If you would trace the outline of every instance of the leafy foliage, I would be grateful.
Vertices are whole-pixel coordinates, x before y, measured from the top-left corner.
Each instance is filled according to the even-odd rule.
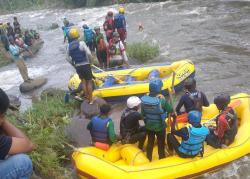
[[[155,45],[152,45],[146,42],[137,42],[139,43],[128,44],[127,47],[127,52],[129,57],[132,58],[139,60],[141,62],[145,62],[158,56],[159,54],[159,46]]]
[[[68,140],[65,134],[65,127],[69,122],[69,117],[72,113],[76,104],[72,102],[65,104],[63,100],[63,93],[58,93],[58,95],[50,96],[43,96],[41,100],[33,104],[32,108],[21,114],[9,114],[9,117],[13,123],[24,131],[31,139],[37,146],[37,147],[34,151],[30,153],[30,157],[32,158],[33,164],[40,174],[48,178],[69,178],[69,171],[63,167],[64,163],[69,161],[71,150],[65,143],[68,143]]]

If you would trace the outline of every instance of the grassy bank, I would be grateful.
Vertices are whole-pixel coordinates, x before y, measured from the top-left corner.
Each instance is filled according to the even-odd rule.
[[[36,150],[30,153],[35,169],[39,174],[45,178],[71,178],[68,170],[63,167],[69,161],[71,150],[64,142],[69,142],[65,134],[65,128],[68,123],[73,112],[77,105],[76,103],[72,101],[66,105],[64,102],[64,94],[61,90],[52,95],[43,94],[38,102],[34,103],[32,107],[25,112],[16,114],[10,113],[9,118],[12,122],[26,133],[37,146]]]
[[[128,44],[127,47],[127,52],[129,57],[137,60],[143,63],[148,61],[158,56],[160,52],[159,46],[155,45],[152,45],[147,42],[136,42],[138,43]]]

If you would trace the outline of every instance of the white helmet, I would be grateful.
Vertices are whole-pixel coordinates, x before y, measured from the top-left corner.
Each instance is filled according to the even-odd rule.
[[[135,107],[140,105],[141,103],[141,101],[139,97],[135,96],[132,96],[128,98],[127,101],[127,107],[131,109]]]

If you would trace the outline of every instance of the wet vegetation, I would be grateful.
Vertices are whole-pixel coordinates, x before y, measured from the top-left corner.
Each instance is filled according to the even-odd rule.
[[[69,163],[70,157],[72,150],[67,146],[68,140],[65,134],[65,128],[69,122],[71,116],[77,104],[72,101],[66,104],[64,102],[64,92],[60,90],[61,91],[55,91],[52,96],[46,93],[41,96],[41,100],[34,103],[32,107],[23,113],[17,113],[11,112],[8,114],[9,118],[12,122],[26,133],[37,146],[37,148],[29,155],[32,159],[34,167],[36,172],[45,178],[71,178],[70,175],[69,169],[65,168],[65,163]]]
[[[159,46],[158,45],[154,45],[150,44],[147,42],[135,42],[137,43],[128,44],[127,47],[127,51],[129,58],[135,59],[139,61],[140,62],[146,62],[158,56],[160,52]]]

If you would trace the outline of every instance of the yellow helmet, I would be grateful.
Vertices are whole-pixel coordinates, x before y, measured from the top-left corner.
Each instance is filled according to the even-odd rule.
[[[119,9],[119,13],[124,14],[125,12],[125,8],[124,7],[120,7]]]
[[[79,32],[77,28],[73,27],[74,28],[71,28],[69,32],[69,36],[71,39],[75,39],[79,38],[80,34],[79,36]]]

